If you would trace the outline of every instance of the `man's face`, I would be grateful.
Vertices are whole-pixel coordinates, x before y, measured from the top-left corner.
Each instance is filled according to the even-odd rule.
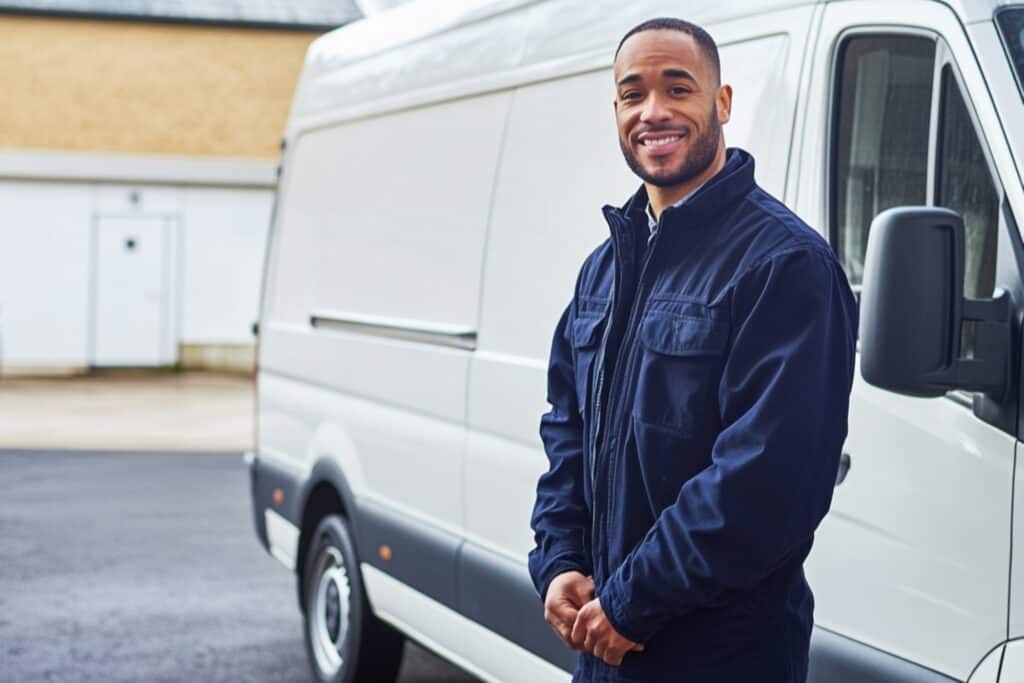
[[[680,31],[659,29],[640,32],[632,36],[623,44],[615,63],[616,98],[614,102],[621,149],[628,165],[645,182],[661,187],[677,186],[696,178],[712,164],[724,143],[720,126],[728,121],[731,104],[731,88],[720,86],[714,68],[692,37]]]

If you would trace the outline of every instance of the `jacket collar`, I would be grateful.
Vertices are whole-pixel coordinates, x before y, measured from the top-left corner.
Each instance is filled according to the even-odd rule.
[[[698,225],[723,213],[740,201],[754,186],[754,158],[741,148],[728,148],[726,165],[682,205],[665,209],[665,220],[671,224],[682,218],[684,223],[691,226]],[[639,221],[646,226],[647,222],[646,208],[648,203],[646,187],[642,185],[622,207],[605,206],[603,210],[613,229],[619,224],[634,224]]]

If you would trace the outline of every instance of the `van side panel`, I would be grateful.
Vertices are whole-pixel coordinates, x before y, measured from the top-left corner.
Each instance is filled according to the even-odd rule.
[[[986,656],[975,668],[968,679],[968,683],[997,683],[1001,680],[1005,683],[1014,680],[1019,680],[1021,676],[1012,679],[1009,675],[1001,678],[1001,671],[1011,672],[1009,667],[1014,665],[1009,656],[1011,648],[1007,645],[1001,644],[990,651]]]
[[[294,276],[280,276],[270,299],[270,321],[306,325],[313,311],[332,311],[475,327],[482,254],[492,186],[509,94],[501,93],[353,121],[306,133],[296,140],[286,168],[286,204],[280,208],[278,269]]]
[[[324,457],[337,460],[351,483],[355,499],[372,501],[461,538],[462,523],[461,485],[465,439],[464,421],[470,350],[431,341],[451,329],[476,334],[484,237],[509,95],[500,93],[353,121],[307,132],[289,144],[271,256],[260,348],[259,450],[296,461],[306,470]],[[385,331],[435,330],[425,337],[385,335]],[[339,325],[313,324],[326,319]]]

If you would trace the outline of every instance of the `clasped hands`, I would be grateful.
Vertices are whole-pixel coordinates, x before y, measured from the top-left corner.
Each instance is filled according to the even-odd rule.
[[[620,666],[623,658],[629,651],[643,651],[644,645],[632,641],[619,634],[608,620],[599,601],[594,595],[595,584],[592,579],[575,570],[559,574],[550,583],[545,601],[545,619],[568,646],[578,651],[590,653],[612,666]]]

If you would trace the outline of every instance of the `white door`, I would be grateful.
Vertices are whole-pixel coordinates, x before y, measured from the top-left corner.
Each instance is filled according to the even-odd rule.
[[[167,225],[163,218],[145,217],[102,217],[96,223],[94,255],[94,291],[93,364],[97,366],[155,366],[161,363],[162,338],[168,327],[168,266],[166,258],[169,254]]]
[[[832,509],[821,526],[808,565],[808,578],[816,597],[815,624],[843,636],[963,681],[991,647],[1006,638],[1012,476],[1015,440],[1012,427],[987,422],[972,408],[972,396],[958,391],[941,398],[912,398],[876,388],[862,381],[858,368],[851,399],[848,439],[844,449],[850,463],[845,479],[836,489]],[[928,204],[949,207],[963,215],[967,231],[966,295],[987,298],[995,287],[1012,287],[1016,270],[1001,266],[1005,255],[997,237],[1005,227],[998,216],[1003,187],[986,162],[986,130],[975,122],[987,119],[991,103],[959,21],[949,8],[939,3],[869,1],[827,4],[813,63],[797,208],[808,221],[827,231],[854,287],[860,285],[868,228],[877,213],[891,206]],[[866,666],[846,681],[873,680]]]

